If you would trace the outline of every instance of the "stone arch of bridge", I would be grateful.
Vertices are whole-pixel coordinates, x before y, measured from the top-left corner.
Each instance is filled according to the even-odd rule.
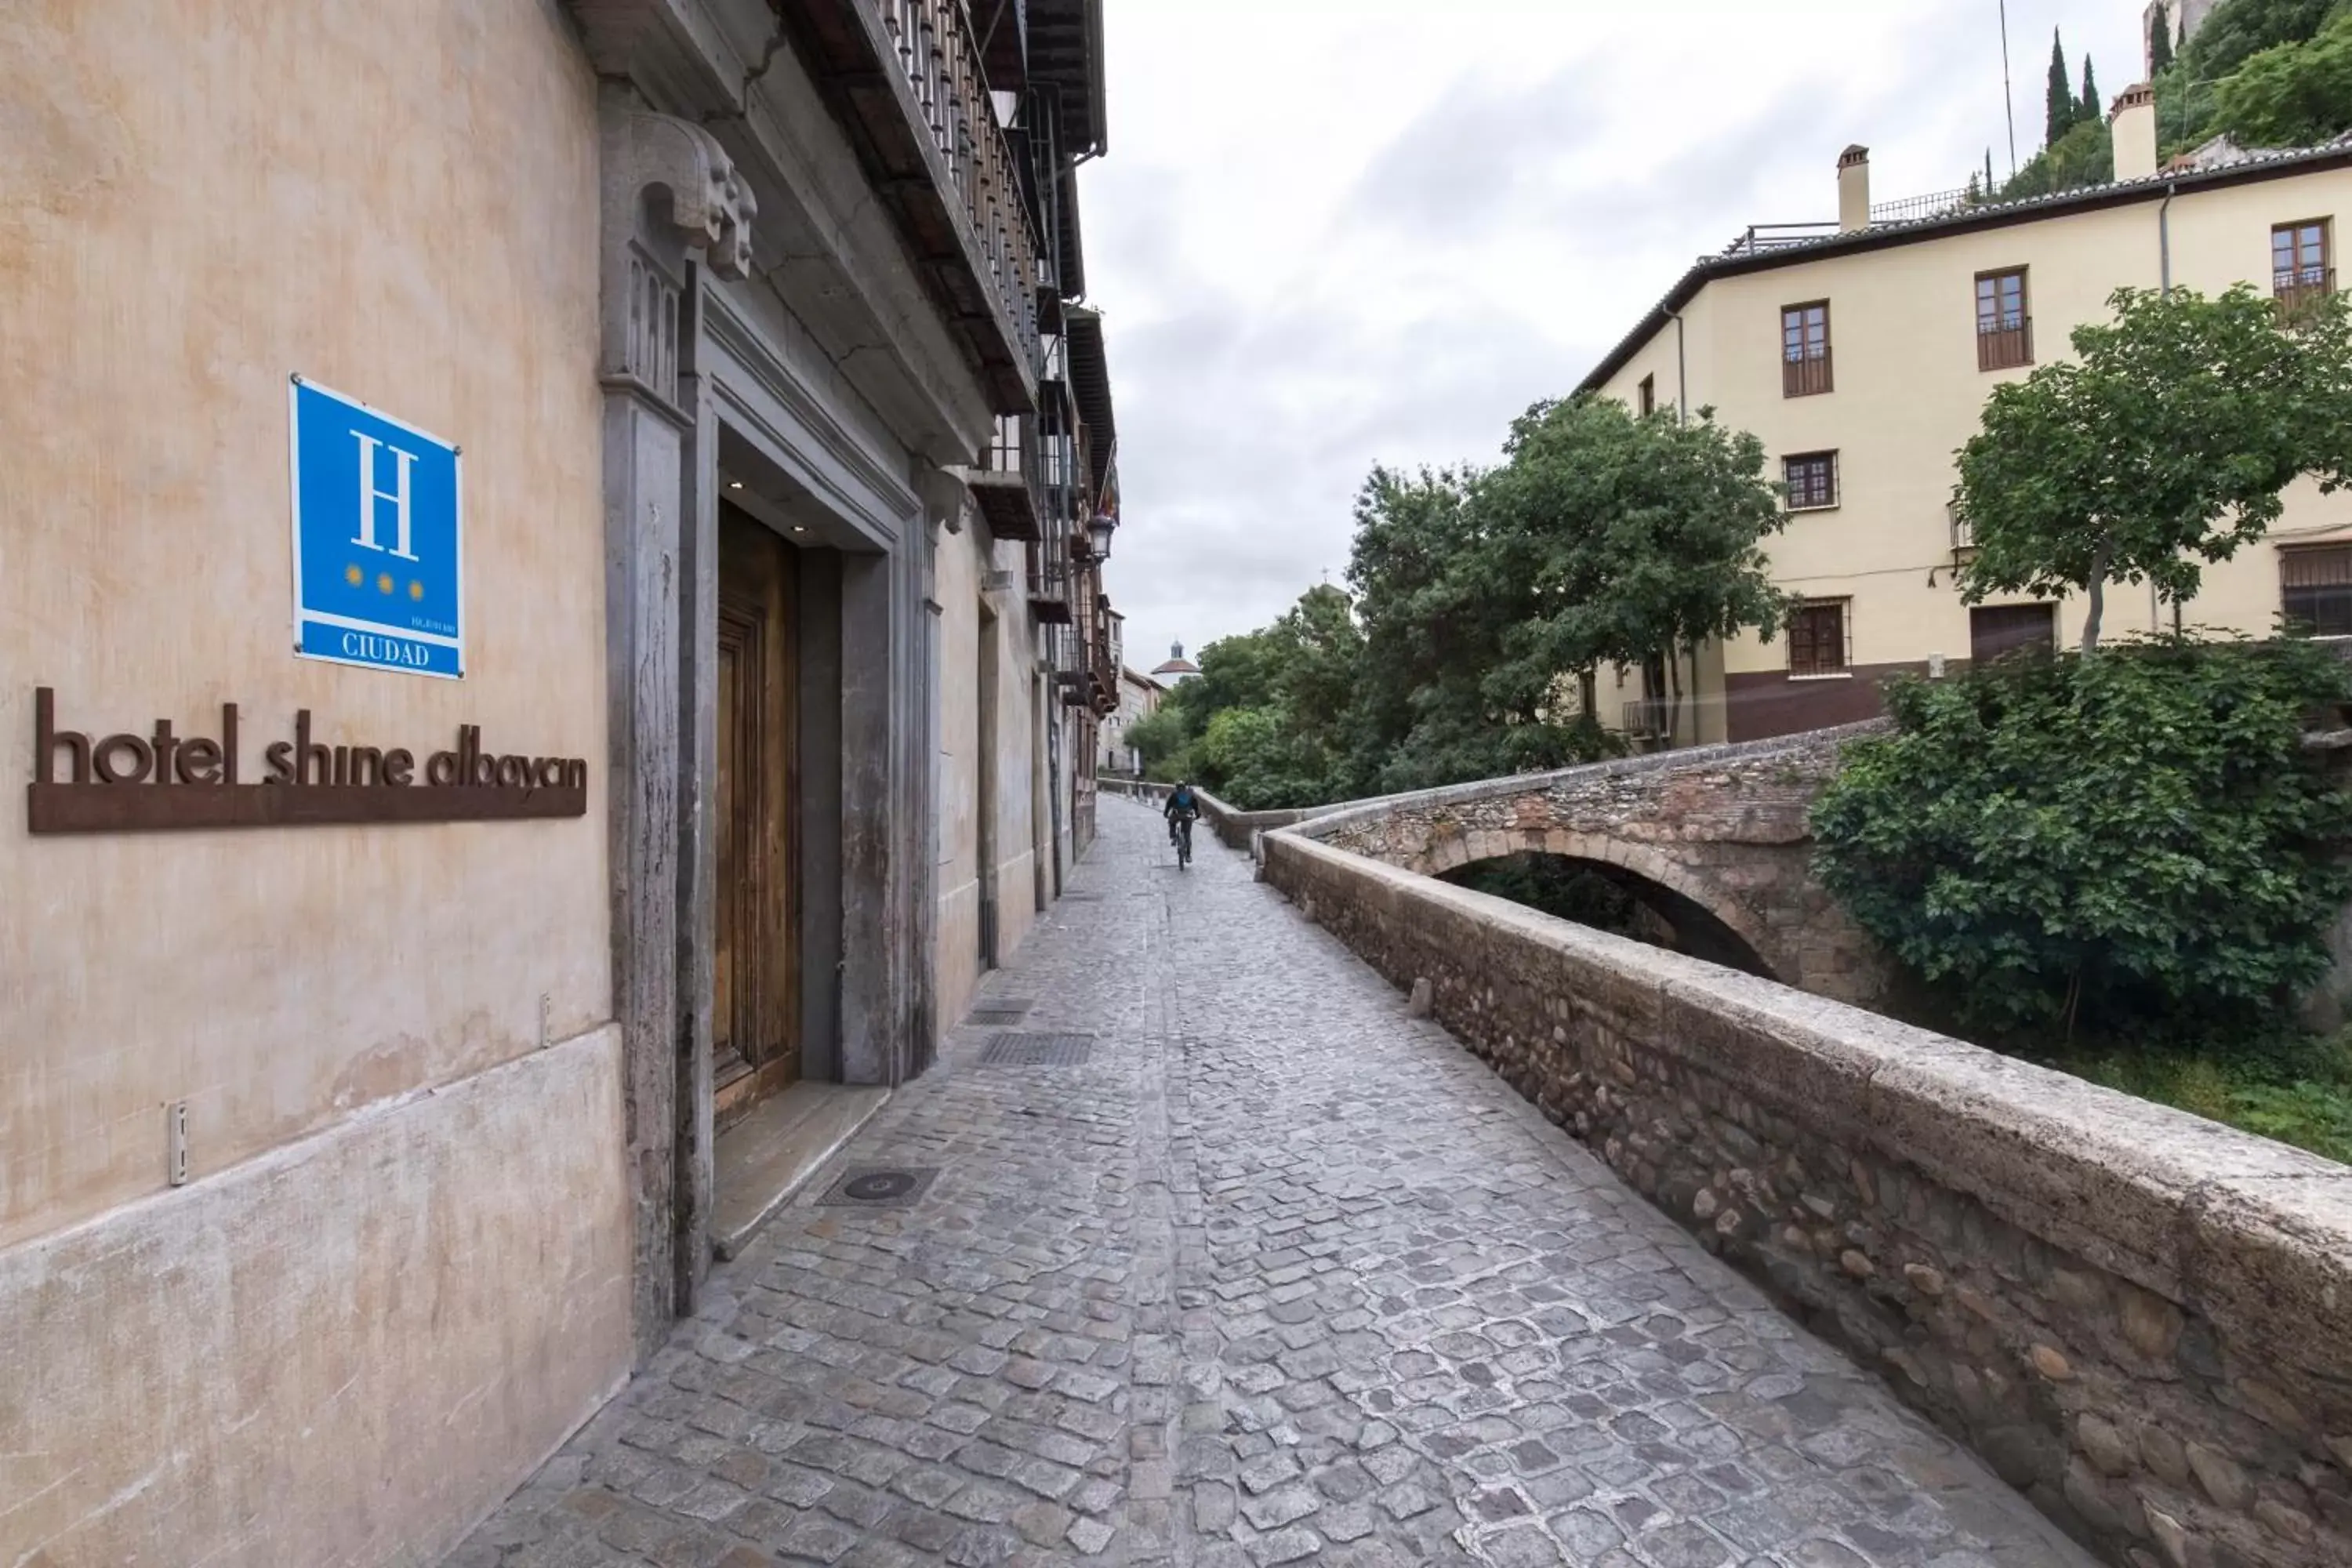
[[[1695,954],[1772,979],[1785,978],[1769,932],[1751,911],[1698,874],[1649,846],[1605,836],[1533,827],[1486,831],[1442,839],[1409,863],[1406,868],[1433,878],[1475,864],[1520,854],[1548,855],[1583,864],[1644,900],[1689,942]]]

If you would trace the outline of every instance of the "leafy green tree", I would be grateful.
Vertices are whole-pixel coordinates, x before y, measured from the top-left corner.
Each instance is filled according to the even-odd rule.
[[[1345,593],[1319,584],[1272,625],[1244,636],[1221,639],[1202,650],[1199,677],[1171,690],[1154,717],[1129,729],[1128,741],[1145,755],[1148,772],[1156,779],[1191,778],[1247,810],[1321,804],[1350,797],[1349,721],[1363,643]]]
[[[2352,8],[2347,0],[2226,0],[2210,13],[2194,38],[2176,37],[2170,63],[2161,70],[2157,99],[2160,153],[2168,156],[2200,145],[2224,132],[2244,144],[2293,145],[2321,141],[2352,126],[2352,107],[2340,89],[2339,46],[2326,37]],[[2238,80],[2259,58],[2263,64],[2242,83]],[[2231,101],[2231,113],[2223,113],[2225,97]]]
[[[1478,494],[1486,477],[1473,470],[1423,470],[1412,476],[1375,468],[1358,497],[1356,539],[1349,573],[1366,640],[1355,719],[1355,775],[1366,793],[1412,789],[1564,765],[1609,754],[1612,742],[1588,719],[1566,715],[1550,688],[1491,679],[1507,659],[1505,642],[1517,626],[1539,612],[1533,574],[1534,540],[1496,531],[1486,518]]]
[[[1160,710],[1129,725],[1124,732],[1125,742],[1138,752],[1146,777],[1169,782],[1173,769],[1181,773],[1183,755],[1192,738],[1186,727],[1184,714],[1174,707],[1163,705]]]
[[[1585,395],[1536,405],[1513,425],[1503,467],[1485,477],[1477,510],[1498,550],[1498,565],[1523,577],[1531,603],[1502,639],[1502,659],[1486,678],[1489,694],[1529,709],[1553,699],[1564,677],[1604,664],[1664,663],[1677,719],[1684,659],[1701,643],[1754,628],[1769,638],[1785,620],[1789,600],[1771,584],[1762,541],[1786,525],[1776,486],[1766,479],[1761,442],[1715,423],[1711,407],[1686,423],[1667,414],[1638,418],[1614,398]]]
[[[1843,906],[1967,1022],[1996,1031],[2189,1036],[2210,1028],[2228,1039],[2271,1034],[2288,997],[2326,969],[2326,933],[2352,888],[2343,857],[2352,847],[2352,800],[2300,743],[2308,710],[2352,699],[2352,673],[2326,647],[2293,639],[2267,644],[2127,644],[2097,658],[2014,658],[1937,681],[1901,680],[1887,690],[1894,733],[1849,743],[1844,767],[1813,808],[1817,875]]]
[[[2079,105],[2071,86],[2069,70],[2059,31],[2053,27],[2053,43],[2046,86],[2046,106],[2045,147],[2054,148],[2074,126],[2079,116]]]
[[[2277,46],[2250,57],[2237,71],[2213,84],[2214,123],[2243,145],[2280,147],[2315,144],[2352,128],[2352,8],[2339,11],[2321,32],[2305,42]]]
[[[2175,604],[2194,596],[2200,584],[2200,562],[2221,562],[2263,534],[2282,510],[2281,491],[2300,475],[2314,474],[2332,491],[2352,475],[2352,344],[2341,300],[2329,300],[2298,325],[2284,324],[2273,301],[2242,285],[2212,300],[2183,289],[2168,295],[2126,289],[2112,296],[2113,323],[2082,325],[2071,336],[2076,358],[2041,365],[2028,379],[1997,387],[1984,407],[1981,428],[1959,452],[1955,505],[1972,528],[1977,554],[1962,574],[1963,597],[1974,604],[1995,593],[2086,594],[2083,651],[2098,647],[2106,584],[2148,580]]]
[[[2150,77],[2162,74],[2172,66],[2175,57],[2172,30],[2164,14],[2159,12],[2150,18],[2149,44]]]
[[[2181,50],[2185,63],[2199,80],[2217,81],[2233,73],[2255,55],[2282,46],[2305,42],[2317,35],[2341,0],[2225,0],[2206,17],[2194,38],[2186,41]]]
[[[2013,201],[2107,183],[2114,178],[2112,130],[2103,119],[2075,123],[2057,142],[2034,154],[1999,192],[2000,200]]]
[[[2081,102],[2075,119],[2077,123],[2095,122],[2105,119],[2105,110],[2099,95],[2091,58],[2086,52],[2084,59]]]

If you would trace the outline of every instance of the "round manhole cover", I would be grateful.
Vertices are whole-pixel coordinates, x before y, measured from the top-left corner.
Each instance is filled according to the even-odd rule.
[[[865,1173],[850,1179],[841,1188],[844,1196],[861,1201],[886,1201],[904,1196],[917,1186],[919,1177],[908,1172],[891,1171]]]

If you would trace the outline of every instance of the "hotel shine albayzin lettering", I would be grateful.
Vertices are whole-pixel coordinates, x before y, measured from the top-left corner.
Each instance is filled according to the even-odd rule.
[[[261,743],[235,703],[223,704],[214,734],[180,733],[169,719],[156,718],[148,731],[98,734],[59,727],[52,688],[35,692],[35,778],[28,787],[28,830],[35,834],[572,817],[586,811],[587,762],[583,758],[496,752],[485,746],[479,726],[459,725],[453,746],[426,752],[331,739],[307,709],[296,711],[289,733]]]

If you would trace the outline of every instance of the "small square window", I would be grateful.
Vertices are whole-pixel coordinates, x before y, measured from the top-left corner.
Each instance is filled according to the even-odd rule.
[[[1847,626],[1848,601],[1842,599],[1801,603],[1792,609],[1789,624],[1790,675],[1797,678],[1813,678],[1844,674],[1848,669]]]
[[[1837,452],[1832,451],[1784,457],[1784,479],[1790,510],[1832,509],[1839,504]]]
[[[2047,653],[2056,646],[2056,605],[2048,602],[2024,605],[1972,606],[1969,613],[1971,663],[1982,665],[2023,648]]]

